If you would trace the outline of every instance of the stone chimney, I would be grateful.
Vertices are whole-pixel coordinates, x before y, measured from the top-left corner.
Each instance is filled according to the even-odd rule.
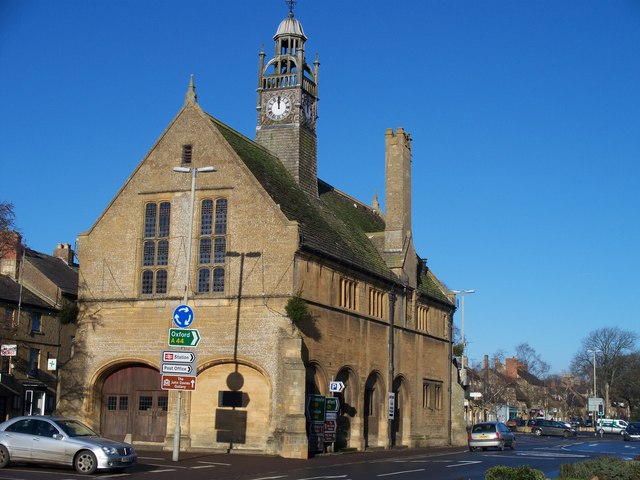
[[[515,356],[511,358],[505,358],[505,374],[509,377],[514,379],[518,377],[518,367],[522,366],[522,365]]]
[[[20,234],[14,231],[4,231],[2,236],[0,238],[0,274],[8,275],[14,279],[17,279],[20,262],[22,257],[24,248],[22,244],[22,238]]]
[[[74,252],[71,248],[70,244],[66,243],[66,244],[59,243],[53,253],[53,256],[62,260],[68,265],[74,265]]]
[[[489,367],[489,356],[485,354],[483,358],[483,362],[482,366],[483,370],[487,370]]]
[[[385,237],[384,248],[385,252],[402,252],[406,241],[411,235],[411,139],[409,134],[405,132],[403,128],[398,128],[395,134],[392,129],[387,129],[385,136],[386,144],[385,166],[386,172],[386,190]]]

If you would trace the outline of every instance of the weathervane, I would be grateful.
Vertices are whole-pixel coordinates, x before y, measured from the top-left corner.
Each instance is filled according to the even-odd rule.
[[[297,0],[285,0],[285,2],[289,7],[289,12],[292,16],[293,14],[293,8],[294,6],[297,2]]]

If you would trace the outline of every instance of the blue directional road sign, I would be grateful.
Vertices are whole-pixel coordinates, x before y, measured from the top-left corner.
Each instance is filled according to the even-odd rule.
[[[190,326],[194,319],[194,314],[192,309],[187,305],[179,305],[174,311],[173,316],[173,320],[174,324],[180,328],[186,328]]]

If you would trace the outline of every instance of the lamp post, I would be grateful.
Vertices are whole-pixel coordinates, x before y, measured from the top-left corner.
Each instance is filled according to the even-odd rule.
[[[588,353],[593,353],[593,401],[594,409],[592,419],[593,424],[594,428],[594,433],[595,431],[597,435],[597,423],[596,418],[597,414],[596,397],[597,399],[596,382],[596,353],[601,352],[601,350],[597,349],[587,349]]]
[[[466,294],[470,294],[475,293],[475,289],[469,290],[451,290],[456,295],[460,295],[461,299],[461,341],[463,349],[462,356],[462,368],[465,369],[465,364],[464,360],[465,356],[465,348],[464,325],[464,311],[465,313],[464,304],[464,299]]]
[[[190,269],[192,249],[194,216],[195,194],[196,178],[198,173],[213,172],[217,170],[212,166],[208,166],[199,168],[191,167],[174,167],[172,171],[180,173],[191,173],[192,178],[191,185],[189,220],[187,248],[186,254],[184,291],[183,304],[187,306],[190,280]],[[178,461],[180,448],[181,426],[181,417],[182,391],[178,390],[177,395],[175,425],[173,446],[172,461]]]

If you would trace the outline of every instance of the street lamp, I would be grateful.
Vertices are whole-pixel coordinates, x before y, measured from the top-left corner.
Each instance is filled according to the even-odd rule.
[[[593,401],[594,409],[592,419],[593,424],[595,433],[597,430],[597,424],[596,420],[597,412],[596,400],[597,396],[596,385],[596,353],[603,351],[597,349],[587,349],[588,353],[593,353]]]
[[[475,289],[469,290],[452,290],[451,292],[455,294],[461,296],[461,341],[463,349],[462,356],[462,368],[464,369],[465,346],[464,327],[464,299],[466,294],[470,294],[475,293]]]
[[[188,236],[186,257],[185,270],[185,279],[183,304],[187,306],[190,280],[190,269],[192,249],[194,216],[195,194],[196,178],[198,173],[213,172],[217,170],[212,166],[207,166],[198,168],[192,167],[174,167],[172,171],[180,173],[191,173],[192,177],[191,187],[189,219]],[[178,389],[177,396],[177,401],[174,436],[172,459],[174,461],[178,461],[179,457],[181,430],[181,415],[182,391]]]

